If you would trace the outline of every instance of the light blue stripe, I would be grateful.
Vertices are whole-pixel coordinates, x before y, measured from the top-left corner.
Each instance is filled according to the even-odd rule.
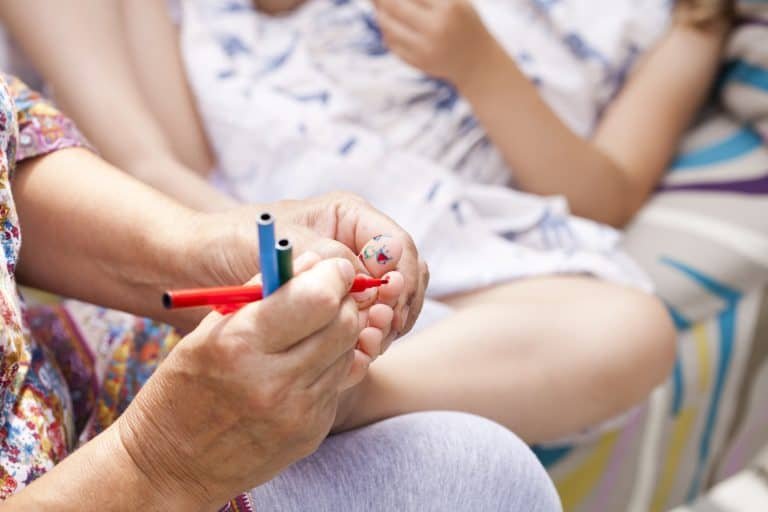
[[[728,309],[720,314],[718,319],[720,334],[719,348],[720,354],[717,368],[716,381],[707,415],[704,431],[699,446],[699,460],[687,498],[688,502],[694,500],[700,493],[710,451],[713,435],[723,391],[733,352],[733,346],[735,335],[737,303],[730,303]]]
[[[671,411],[672,417],[677,417],[681,411],[685,390],[682,365],[679,353],[677,354],[672,376],[673,392],[673,397]],[[691,322],[683,316],[680,312],[670,305],[666,305],[668,310],[673,319],[677,332],[681,333],[691,328]]]
[[[738,82],[768,92],[768,69],[753,64],[742,60],[732,62],[728,65],[725,77],[726,82],[731,81]]]
[[[546,447],[535,445],[531,447],[533,452],[539,459],[542,465],[549,469],[571,453],[573,448],[572,445],[568,445],[559,447]]]
[[[726,302],[731,303],[737,302],[742,296],[741,292],[717,281],[703,273],[683,263],[668,257],[659,258],[662,263],[672,267],[680,271],[699,285],[712,294],[717,296]]]
[[[699,167],[716,164],[737,158],[746,154],[762,146],[764,142],[760,135],[750,128],[744,127],[739,130],[725,139],[710,146],[696,150],[680,155],[672,165],[671,172],[677,171],[694,170]]]
[[[719,335],[719,356],[714,385],[705,424],[699,446],[697,465],[686,500],[691,501],[697,497],[700,491],[711,449],[712,438],[716,422],[723,391],[728,371],[732,358],[736,327],[735,319],[738,303],[742,296],[740,292],[682,263],[669,258],[662,258],[662,262],[677,269],[690,278],[709,292],[724,300],[727,305],[725,310],[718,315]]]

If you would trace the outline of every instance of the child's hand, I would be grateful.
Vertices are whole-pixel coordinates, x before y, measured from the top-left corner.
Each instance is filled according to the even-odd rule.
[[[303,4],[307,0],[253,0],[253,5],[255,9],[271,15],[282,14],[293,10]]]
[[[455,85],[470,76],[475,65],[480,64],[486,45],[494,40],[469,0],[374,0],[379,23],[385,40],[391,50],[406,62],[430,75],[450,81]]]

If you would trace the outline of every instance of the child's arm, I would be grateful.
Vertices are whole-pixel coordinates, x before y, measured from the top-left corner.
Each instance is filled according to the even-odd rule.
[[[520,189],[541,195],[561,194],[567,197],[573,211],[577,214],[614,225],[624,225],[644,203],[673,156],[682,134],[706,96],[716,71],[726,26],[703,30],[676,23],[654,50],[650,52],[606,113],[592,140],[585,140],[570,130],[544,102],[535,88],[519,70],[514,61],[487,30],[468,0],[377,0],[377,7],[382,30],[391,49],[409,63],[428,73],[452,82],[472,105],[475,114],[514,172]]]

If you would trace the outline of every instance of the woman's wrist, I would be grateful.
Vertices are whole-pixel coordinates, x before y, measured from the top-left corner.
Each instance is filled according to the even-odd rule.
[[[137,460],[129,451],[121,434],[119,421],[94,440],[101,453],[109,454],[108,458],[121,484],[121,492],[136,496],[133,502],[142,503],[144,507],[136,507],[145,510],[181,510],[193,512],[198,511],[202,512],[216,510],[217,506],[207,503],[205,499],[195,494],[181,484],[173,482],[169,475],[165,475],[161,478],[151,474],[147,468],[139,465]],[[154,461],[154,468],[161,468],[159,461]],[[141,449],[139,438],[136,449]]]
[[[134,461],[121,441],[117,430],[114,425],[74,452],[51,470],[28,487],[10,498],[4,505],[3,510],[13,511],[42,510],[55,510],[63,512],[85,512],[105,510],[137,510],[156,511],[181,510],[194,512],[216,510],[216,506],[210,506],[178,486],[161,487],[141,468]]]

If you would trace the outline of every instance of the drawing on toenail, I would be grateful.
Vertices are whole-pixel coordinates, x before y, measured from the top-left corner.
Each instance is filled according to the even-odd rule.
[[[390,254],[387,244],[382,242],[391,237],[385,235],[377,235],[371,240],[378,243],[369,243],[365,247],[360,255],[360,259],[365,263],[366,260],[374,259],[379,265],[385,265],[393,259]]]

